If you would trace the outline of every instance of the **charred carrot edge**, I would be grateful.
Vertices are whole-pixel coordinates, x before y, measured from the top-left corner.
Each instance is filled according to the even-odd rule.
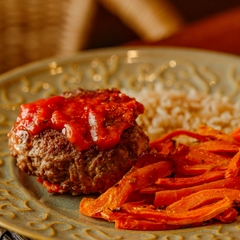
[[[187,130],[185,130],[179,129],[181,130],[176,130],[167,134],[164,136],[156,140],[155,140],[150,143],[150,146],[153,147],[157,144],[159,144],[167,141],[168,140],[169,140],[177,136],[181,135],[185,135],[190,137],[195,138],[200,141],[206,141],[209,139],[205,136],[201,135],[197,133],[192,132]]]
[[[236,141],[240,142],[240,128],[237,129],[230,134],[230,136],[234,138]]]
[[[233,177],[237,177],[240,167],[240,152],[238,152],[231,160],[229,164],[228,168],[225,174],[225,177],[228,178]]]
[[[211,219],[227,210],[232,207],[232,201],[229,197],[225,197],[220,200],[211,204],[205,205],[200,207],[196,209],[185,211],[177,212],[165,210],[157,210],[145,207],[146,206],[138,206],[134,204],[128,203],[122,205],[123,214],[121,216],[121,212],[117,213],[110,213],[109,220],[114,221],[119,220],[127,216],[131,219],[143,219],[164,224],[173,225],[178,225],[182,226],[190,224],[201,223]]]
[[[202,190],[209,189],[216,189],[227,188],[236,189],[240,190],[240,177],[236,178],[229,178],[215,181],[192,187],[189,187],[176,190],[166,190],[160,191],[155,194],[154,206],[158,207],[161,206],[167,206],[179,200],[183,197],[185,197],[195,192],[198,192]]]
[[[190,187],[210,182],[221,179],[224,177],[224,171],[210,171],[199,175],[191,177],[187,177],[163,178],[159,178],[155,183],[159,188],[176,189],[188,187]]]
[[[214,181],[219,180],[224,178],[225,172],[226,171],[209,171],[196,176],[191,177],[181,177],[159,178],[154,184],[154,185],[146,187],[147,188],[142,188],[138,191],[143,194],[154,194],[161,191],[168,190],[172,190],[183,189],[185,188],[198,186],[203,184],[207,184]]]
[[[221,188],[219,189],[206,189],[196,192],[184,197],[177,201],[167,206],[166,210],[171,211],[178,212],[182,212],[194,209],[200,206],[214,202],[225,197],[227,197],[233,201],[239,202],[240,200],[240,190],[236,189],[225,188]]]
[[[134,218],[124,217],[115,221],[115,227],[118,229],[136,230],[140,230],[144,231],[144,230],[148,231],[155,230],[170,230],[182,228],[181,227],[180,225],[171,225],[163,223],[155,222],[147,220],[139,220]]]
[[[211,141],[207,141],[199,143],[196,148],[199,149],[203,149],[210,152],[221,153],[236,153],[238,152],[240,147],[239,145],[234,143],[221,140],[209,140]]]
[[[216,216],[215,219],[217,219],[224,223],[230,223],[234,221],[238,215],[238,211],[235,209],[231,207],[232,208],[230,208],[226,210],[222,213]]]

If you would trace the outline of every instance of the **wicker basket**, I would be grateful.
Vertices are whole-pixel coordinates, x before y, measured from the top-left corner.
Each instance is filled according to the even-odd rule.
[[[1,73],[26,63],[53,56],[67,54],[83,48],[86,40],[86,35],[80,33],[87,31],[87,27],[91,21],[89,20],[93,14],[94,4],[93,5],[94,0],[53,0],[49,1],[45,0],[0,0],[0,73]]]

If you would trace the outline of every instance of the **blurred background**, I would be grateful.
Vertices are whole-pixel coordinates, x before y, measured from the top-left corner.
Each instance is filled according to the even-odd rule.
[[[234,26],[233,31],[240,30],[240,11],[230,23],[225,17],[226,13],[230,14],[240,8],[240,0],[199,0],[6,0],[0,0],[0,74],[27,63],[54,56],[62,56],[89,49],[119,46],[147,45],[200,47],[236,53],[234,49],[231,49],[231,41],[235,41],[238,46],[239,38],[233,39],[225,46],[218,48],[219,33],[224,34],[227,30],[229,33],[229,25]],[[218,19],[223,26],[215,24],[214,19]],[[204,40],[206,44],[200,45]]]

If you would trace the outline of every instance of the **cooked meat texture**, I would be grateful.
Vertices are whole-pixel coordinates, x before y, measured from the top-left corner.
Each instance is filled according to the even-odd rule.
[[[61,132],[51,129],[30,137],[27,131],[21,131],[21,136],[16,137],[14,130],[10,134],[9,145],[12,155],[16,157],[18,167],[27,174],[39,177],[50,182],[59,184],[64,191],[72,193],[73,195],[93,193],[102,193],[119,181],[122,177],[136,162],[143,153],[149,150],[149,140],[140,127],[136,123],[135,126],[127,129],[122,133],[120,142],[112,149],[101,151],[94,145],[87,150],[83,151],[78,151],[66,138]]]

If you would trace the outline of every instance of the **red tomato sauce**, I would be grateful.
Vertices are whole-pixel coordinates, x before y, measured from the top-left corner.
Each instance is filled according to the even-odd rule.
[[[128,128],[133,126],[138,115],[143,113],[144,109],[143,105],[134,99],[127,96],[116,89],[110,90],[83,91],[79,94],[68,97],[60,96],[56,96],[45,99],[41,99],[32,103],[22,104],[20,108],[20,113],[15,124],[14,129],[17,133],[18,130],[26,130],[30,135],[35,135],[48,129],[52,129],[60,131],[66,136],[68,140],[76,146],[80,150],[86,150],[93,144],[97,145],[102,150],[112,148],[120,141],[120,137],[123,131]]]

